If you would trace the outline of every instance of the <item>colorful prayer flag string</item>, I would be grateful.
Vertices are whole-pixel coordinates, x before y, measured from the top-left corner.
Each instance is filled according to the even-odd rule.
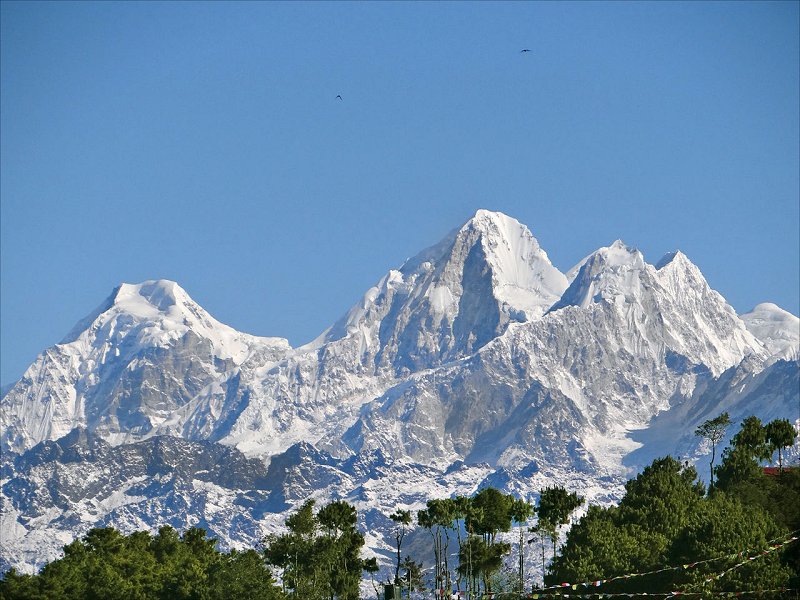
[[[527,598],[535,600],[543,600],[547,598],[556,598],[602,599],[652,597],[667,599],[678,597],[698,597],[703,596],[732,597],[741,597],[754,595],[779,594],[796,593],[800,590],[791,588],[777,588],[779,589],[735,591],[724,591],[684,592],[680,591],[670,592],[631,592],[597,593],[566,594],[543,592],[529,594]]]

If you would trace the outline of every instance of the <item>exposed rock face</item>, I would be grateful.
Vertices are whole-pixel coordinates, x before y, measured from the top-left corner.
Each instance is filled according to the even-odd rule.
[[[473,493],[480,485],[495,485],[526,497],[557,482],[597,502],[613,502],[627,476],[656,456],[671,452],[695,460],[705,451],[690,434],[701,421],[727,409],[736,420],[749,414],[798,420],[797,318],[771,305],[762,305],[741,320],[683,253],[670,254],[655,266],[620,241],[589,255],[566,276],[558,272],[527,228],[503,214],[480,211],[468,223],[383,278],[356,306],[311,344],[293,349],[284,339],[251,337],[215,321],[174,282],[156,281],[121,286],[59,344],[45,351],[2,398],[2,555],[8,563],[28,569],[56,556],[61,545],[99,523],[127,529],[201,524],[229,545],[253,545],[307,497],[349,499],[359,508],[371,547],[379,553],[389,548],[378,534],[396,507],[419,508],[426,498]]]

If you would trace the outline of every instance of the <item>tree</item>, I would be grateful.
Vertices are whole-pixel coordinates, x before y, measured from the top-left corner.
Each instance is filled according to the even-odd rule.
[[[585,501],[576,493],[571,493],[561,487],[556,486],[546,488],[541,492],[537,511],[539,515],[539,520],[547,531],[552,533],[553,551],[554,557],[556,552],[556,545],[560,527],[567,524],[571,515]]]
[[[780,553],[772,553],[753,561],[745,561],[743,565],[718,579],[713,577],[727,568],[743,561],[737,554],[747,550],[751,552],[768,548],[770,540],[785,534],[759,506],[746,506],[736,499],[722,493],[712,495],[697,505],[684,528],[671,542],[667,560],[669,564],[684,564],[696,561],[702,557],[732,556],[736,557],[728,562],[699,565],[696,569],[673,573],[673,585],[677,584],[688,591],[721,592],[734,592],[746,589],[777,589],[785,587],[791,575],[791,570],[781,564]]]
[[[716,446],[724,437],[727,428],[731,423],[728,412],[724,412],[715,418],[707,420],[703,423],[695,430],[694,434],[710,442],[712,447],[712,452],[710,464],[710,482],[709,489],[713,488],[713,474],[716,450]]]
[[[458,557],[462,556],[462,552],[465,543],[465,539],[462,535],[462,524],[468,538],[470,533],[468,516],[473,510],[470,497],[456,496],[450,500],[452,507],[455,528],[457,536],[458,550]],[[459,592],[461,588],[461,583],[464,576],[459,564],[457,584]],[[470,580],[467,579],[467,588],[468,596],[470,591],[469,584]]]
[[[403,572],[402,580],[408,591],[408,597],[411,598],[411,592],[415,590],[420,591],[424,591],[424,584],[422,576],[422,564],[414,561],[410,556],[406,556],[401,565]]]
[[[435,589],[451,588],[450,568],[448,563],[449,545],[449,529],[454,526],[452,521],[456,520],[455,503],[450,499],[432,499],[427,502],[427,508],[422,510],[418,511],[418,524],[429,531],[432,537],[434,556],[434,583]]]
[[[762,557],[759,552],[768,549],[769,541],[783,536],[789,530],[777,524],[760,505],[746,504],[719,488],[715,494],[706,496],[693,467],[685,468],[670,456],[656,460],[638,476],[627,483],[625,495],[617,507],[603,508],[591,506],[586,514],[570,531],[560,555],[554,560],[547,579],[549,585],[562,581],[589,581],[613,578],[630,573],[653,573],[633,579],[623,578],[603,584],[603,593],[630,593],[646,589],[649,593],[667,595],[676,590],[695,592],[723,592],[753,589],[773,589],[786,587],[794,567],[782,563],[779,552]],[[758,561],[748,562],[740,553],[747,550],[760,557]],[[684,565],[693,564],[691,569],[662,569],[666,565]],[[738,567],[719,579],[714,576],[734,566]],[[719,556],[721,561],[708,560]],[[745,453],[743,445],[738,452]]]
[[[731,492],[736,488],[741,488],[751,483],[761,483],[762,471],[758,461],[746,447],[732,446],[723,452],[721,463],[713,469],[716,475],[716,487],[727,492]]]
[[[40,579],[32,575],[18,573],[15,568],[11,568],[10,570],[2,574],[2,578],[0,578],[0,598],[12,600],[37,600],[42,597],[39,592],[40,584],[39,586]]]
[[[401,557],[401,546],[406,533],[406,527],[412,523],[412,517],[410,511],[406,510],[398,510],[390,515],[390,519],[396,523],[395,533],[396,547],[396,556],[395,585],[402,585],[400,579]]]
[[[736,490],[737,494],[751,494],[755,492],[763,491],[763,479],[760,461],[769,458],[770,452],[767,442],[766,431],[757,417],[751,416],[743,420],[739,433],[733,436],[730,446],[723,451],[721,464],[714,468],[718,488],[730,493]]]
[[[6,574],[0,582],[0,598],[11,600],[105,600],[111,598],[123,598],[133,600],[189,599],[220,600],[236,597],[245,600],[274,600],[279,596],[273,580],[260,555],[256,551],[221,553],[215,549],[216,541],[207,537],[204,529],[192,528],[179,535],[175,529],[164,525],[155,537],[146,532],[135,532],[127,536],[112,528],[96,528],[64,548],[64,557],[46,564],[37,576],[20,576],[13,572]]]
[[[745,450],[758,461],[769,459],[771,454],[767,440],[766,429],[759,418],[755,416],[749,416],[743,420],[739,432],[734,435],[731,441],[733,446]]]
[[[364,543],[364,536],[356,530],[357,517],[356,508],[344,501],[333,501],[320,510],[317,516],[321,525],[326,530],[326,534],[321,541],[321,547],[327,550],[326,555],[330,593],[330,597],[358,599],[360,578],[365,566],[359,555]]]
[[[472,515],[472,528],[478,535],[485,535],[489,544],[494,543],[498,533],[510,531],[511,525],[511,511],[514,500],[513,496],[507,495],[492,487],[488,487],[479,491],[472,499],[472,504],[476,511]]]
[[[319,531],[319,520],[314,512],[315,500],[309,499],[298,510],[290,515],[285,522],[288,532],[280,535],[272,534],[266,537],[263,542],[263,551],[266,562],[282,569],[282,580],[284,591],[299,597],[320,597],[319,586],[319,565],[311,566],[314,555],[319,549],[315,544]]]
[[[766,429],[766,435],[771,451],[777,450],[779,458],[779,472],[783,474],[782,461],[782,449],[793,445],[797,433],[788,419],[776,419],[767,424]]]
[[[460,556],[460,572],[468,576],[468,581],[472,589],[478,588],[477,577],[480,576],[486,593],[491,593],[491,575],[502,566],[502,556],[510,551],[510,544],[497,542],[497,533],[510,531],[515,497],[506,495],[493,487],[481,489],[470,501],[465,520],[468,533],[466,557]],[[462,557],[467,559],[467,570],[462,569]],[[480,543],[473,539],[472,533],[479,537]]]
[[[460,551],[458,571],[468,579],[468,597],[473,597],[480,589],[479,579],[483,581],[483,588],[487,594],[491,594],[491,575],[502,567],[502,557],[510,551],[510,544],[503,542],[488,543],[485,536],[477,535],[470,535]]]
[[[362,572],[369,565],[359,556],[364,543],[364,536],[356,530],[357,516],[355,508],[343,501],[331,502],[315,514],[313,500],[309,500],[285,521],[289,533],[267,536],[264,541],[264,555],[267,562],[283,569],[284,590],[299,599],[336,598],[343,600],[358,599],[358,588]]]
[[[517,524],[519,531],[518,581],[515,587],[516,592],[522,594],[524,591],[524,524],[533,516],[535,509],[533,505],[521,499],[514,499],[511,508],[511,515],[513,522]]]
[[[379,572],[380,568],[377,561],[377,558],[373,557],[365,560],[363,564],[363,570],[370,574],[370,579],[377,598],[379,598],[379,592],[374,577],[375,573]]]
[[[212,569],[209,573],[209,582],[204,600],[227,600],[233,598],[244,600],[272,600],[278,597],[272,575],[264,562],[263,556],[253,549],[249,549],[241,552],[233,550],[222,558]]]
[[[546,540],[552,540],[555,535],[554,528],[547,522],[540,518],[535,526],[529,529],[529,532],[534,533],[536,537],[528,540],[528,544],[537,541],[539,542],[541,554],[541,565],[543,578],[546,572],[546,558],[545,554],[546,548]]]

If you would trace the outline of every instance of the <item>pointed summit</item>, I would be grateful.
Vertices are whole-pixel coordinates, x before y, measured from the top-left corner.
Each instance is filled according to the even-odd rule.
[[[659,270],[668,265],[674,261],[681,262],[689,262],[687,257],[679,250],[675,250],[677,251],[668,252],[656,263],[655,268]]]
[[[546,253],[526,226],[505,214],[481,209],[460,230],[455,243],[461,238],[465,243],[472,243],[474,232],[478,232],[487,263],[491,267],[493,288],[495,298],[511,307],[524,313],[526,320],[539,318],[550,305],[552,300],[559,297],[567,287],[566,277],[553,266]]]
[[[146,281],[138,284],[121,283],[103,304],[76,325],[60,344],[69,344],[87,336],[94,337],[100,331],[107,331],[108,338],[104,338],[105,342],[134,334],[137,339],[137,346],[161,346],[166,345],[190,332],[208,340],[212,346],[220,350],[222,355],[234,358],[246,352],[245,347],[254,342],[289,349],[288,342],[282,338],[264,338],[241,333],[218,321],[192,299],[186,291],[174,281],[162,279]]]
[[[424,364],[458,358],[470,354],[504,332],[509,323],[538,319],[550,305],[560,297],[567,285],[566,278],[553,265],[526,226],[502,213],[479,209],[473,217],[438,243],[409,260],[397,271],[392,271],[364,296],[363,300],[330,330],[325,339],[330,341],[352,336],[358,339],[362,360],[376,364],[414,371]]]
[[[569,306],[577,306],[584,308],[603,299],[610,300],[620,295],[627,297],[634,293],[640,284],[640,278],[647,268],[641,251],[629,247],[619,239],[609,246],[598,249],[583,260],[569,287],[564,293],[559,301],[552,306],[551,312]]]

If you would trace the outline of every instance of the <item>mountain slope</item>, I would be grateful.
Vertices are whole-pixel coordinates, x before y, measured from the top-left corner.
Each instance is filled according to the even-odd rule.
[[[608,472],[621,472],[621,457],[636,447],[627,432],[646,427],[651,417],[668,408],[675,392],[693,389],[699,374],[717,375],[747,357],[764,358],[764,348],[745,328],[731,307],[709,287],[697,269],[681,254],[657,269],[646,263],[639,252],[617,242],[589,257],[559,302],[542,319],[513,326],[470,358],[407,379],[367,406],[342,441],[355,453],[369,447],[422,462],[465,460],[521,468],[530,463],[568,466],[588,472],[600,466]]]
[[[281,522],[286,512],[306,497],[349,499],[359,508],[372,550],[389,557],[390,542],[381,537],[393,509],[419,509],[427,498],[470,493],[488,484],[528,497],[546,485],[562,484],[599,503],[613,502],[627,477],[654,453],[679,452],[694,459],[705,452],[686,437],[687,425],[719,410],[796,420],[798,363],[778,358],[797,355],[798,339],[790,335],[797,318],[769,307],[741,320],[683,253],[671,253],[654,266],[620,240],[590,254],[565,277],[554,267],[527,227],[505,215],[481,210],[443,240],[389,273],[334,325],[308,345],[292,349],[284,339],[245,335],[217,322],[172,281],[122,285],[59,344],[45,351],[0,400],[3,479],[0,512],[3,553],[15,565],[31,568],[94,523],[144,529],[166,522],[182,525],[199,523],[220,535],[223,546],[249,544]]]
[[[324,341],[328,343],[350,337],[360,344],[361,360],[378,368],[390,366],[397,373],[407,373],[471,354],[503,332],[509,323],[537,319],[556,301],[567,286],[566,278],[555,268],[528,229],[515,220],[502,214],[479,210],[474,217],[439,243],[406,262],[398,271],[392,271],[364,296],[362,303],[356,306],[325,335]]]
[[[179,429],[183,426],[181,415],[190,413],[199,404],[215,418],[187,433],[189,438],[213,438],[220,414],[212,414],[229,398],[236,395],[236,373],[252,363],[263,367],[284,357],[290,349],[287,341],[280,338],[260,338],[238,332],[216,321],[198,305],[174,282],[159,280],[135,285],[123,284],[96,310],[73,329],[61,343],[45,351],[5,395],[0,409],[5,426],[0,436],[0,447],[5,451],[22,451],[44,440],[57,439],[77,427],[86,427],[114,443],[144,438],[167,429]]]
[[[763,303],[756,306],[751,312],[741,315],[742,320],[750,332],[764,344],[774,359],[794,360],[800,357],[797,350],[800,345],[800,319],[772,303]]]

